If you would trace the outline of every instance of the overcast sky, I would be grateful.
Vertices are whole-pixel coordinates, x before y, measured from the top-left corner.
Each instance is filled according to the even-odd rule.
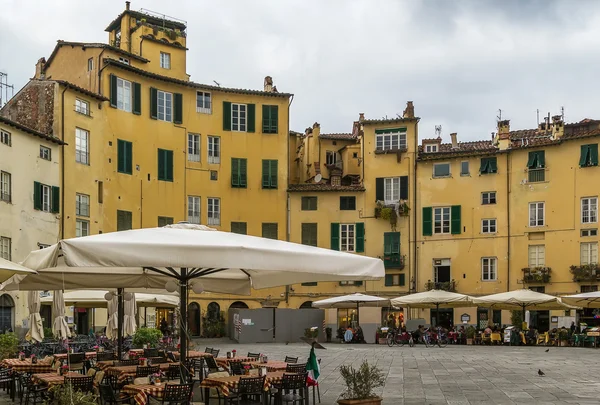
[[[189,0],[182,1],[132,0],[132,10],[144,8],[186,20],[188,24],[188,72],[194,81],[210,84],[215,80],[223,86],[262,89],[264,75],[271,75],[278,90],[295,94],[291,118],[291,129],[301,131],[316,121],[324,132],[349,132],[360,111],[368,118],[392,117],[403,112],[407,100],[414,100],[416,114],[421,117],[420,137],[433,137],[435,125],[443,125],[443,138],[449,142],[449,132],[458,132],[459,140],[490,139],[500,108],[503,118],[511,119],[511,130],[536,127],[536,109],[542,117],[549,112],[555,116],[564,105],[566,122],[573,122],[588,117],[600,118],[599,104],[600,86],[600,1],[552,0],[433,0],[429,1],[327,0],[233,0],[223,1]],[[0,70],[8,74],[16,89],[21,88],[33,74],[36,59],[49,56],[57,40],[107,42],[108,34],[103,30],[124,8],[124,0],[0,0]]]

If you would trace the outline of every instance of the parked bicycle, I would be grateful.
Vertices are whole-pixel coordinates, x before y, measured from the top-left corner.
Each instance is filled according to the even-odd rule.
[[[397,329],[391,329],[387,335],[387,346],[392,347],[395,345],[403,346],[407,344],[411,347],[415,346],[413,338],[412,333],[404,331],[402,332]]]
[[[443,348],[448,345],[448,338],[446,333],[442,327],[438,327],[436,331],[433,331],[429,328],[426,329],[423,337],[423,341],[427,347],[433,347],[437,345],[438,347]]]

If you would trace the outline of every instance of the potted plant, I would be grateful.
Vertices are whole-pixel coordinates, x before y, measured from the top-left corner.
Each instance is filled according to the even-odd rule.
[[[326,330],[326,339],[327,343],[331,343],[332,339],[332,329],[331,327],[327,327]]]
[[[563,328],[564,329],[560,329],[559,334],[560,347],[566,347],[569,339],[569,334],[567,329]]]
[[[0,334],[0,360],[2,360],[10,358],[17,354],[18,352],[19,339],[17,337],[14,333],[7,333],[3,334]]]
[[[54,384],[49,390],[52,395],[50,400],[44,403],[55,405],[69,405],[73,404],[82,405],[97,405],[98,398],[95,394],[72,389],[71,384]]]
[[[472,325],[471,325],[466,328],[466,335],[467,345],[472,345],[473,343],[474,338],[476,330],[475,329]]]
[[[318,327],[312,327],[310,328],[306,328],[304,334],[306,338],[312,338],[316,339],[318,337],[319,329]]]
[[[370,365],[365,359],[357,371],[353,366],[340,365],[340,373],[346,386],[345,390],[337,401],[338,405],[380,405],[383,399],[377,396],[373,391],[377,388],[382,387],[385,383],[385,378],[380,369],[373,365]]]
[[[158,329],[152,328],[145,328],[143,327],[136,330],[132,342],[134,346],[139,347],[143,347],[143,345],[147,345],[147,347],[155,347],[163,336],[162,332]]]
[[[378,200],[376,203],[376,206],[374,212],[374,217],[377,218],[381,217],[382,213],[383,206],[383,202]]]

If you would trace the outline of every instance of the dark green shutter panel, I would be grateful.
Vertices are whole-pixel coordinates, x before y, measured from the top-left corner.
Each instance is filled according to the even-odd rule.
[[[124,172],[125,170],[125,142],[121,140],[118,140],[117,143],[117,155],[118,172]]]
[[[265,188],[269,188],[270,186],[270,161],[268,160],[263,160],[262,163],[262,187]]]
[[[432,207],[423,207],[422,211],[423,217],[423,231],[422,229],[423,236],[432,236],[433,227],[432,214]]]
[[[385,286],[393,286],[393,275],[389,274],[386,274],[385,277]]]
[[[247,184],[247,159],[240,159],[239,167],[240,169],[240,187],[245,188],[246,188]]]
[[[158,149],[158,180],[164,180],[165,170],[165,165],[164,152],[162,149]]]
[[[111,74],[109,75],[110,79],[110,106],[116,108],[117,108],[117,78],[115,75]]]
[[[270,109],[271,114],[270,116],[271,128],[271,132],[273,133],[277,133],[278,131],[278,107],[276,104],[275,106],[271,106],[271,111]]]
[[[157,99],[157,89],[151,87],[150,90],[150,99],[151,97],[150,104],[150,115],[152,119],[157,119],[158,114]]]
[[[355,226],[355,237],[356,241],[355,248],[355,252],[360,253],[364,252],[364,234],[365,232],[364,223],[356,223]]]
[[[183,98],[181,93],[174,93],[174,123],[177,124],[182,124],[183,116]]]
[[[489,167],[489,162],[488,158],[481,158],[480,173],[483,174],[488,173]]]
[[[51,197],[51,212],[54,213],[59,213],[60,211],[60,188],[58,187],[52,186]]]
[[[405,286],[405,274],[400,274],[399,277],[399,282],[400,286]]]
[[[255,131],[255,105],[253,104],[247,104],[247,132],[254,133]]]
[[[454,205],[456,206],[451,206],[451,234],[461,234],[461,206],[459,205]]]
[[[528,156],[527,168],[532,169],[534,169],[536,166],[536,161],[537,155],[536,157],[536,152],[530,152],[529,151]]]
[[[133,86],[133,113],[137,115],[141,115],[141,84],[139,83],[135,83],[134,81]]]
[[[598,166],[599,162],[598,161],[598,144],[592,144],[594,145],[589,145],[590,153],[590,161],[592,166]]]
[[[166,180],[171,181],[173,181],[173,151],[166,151],[165,156],[166,154]]]
[[[232,187],[239,187],[240,184],[239,179],[239,160],[236,158],[232,158],[231,161],[231,183]]]
[[[400,234],[399,232],[395,232],[390,235],[392,235],[391,248],[391,253],[394,254],[399,254],[400,252]]]
[[[497,173],[497,160],[494,156],[494,158],[489,158],[488,169],[488,173]]]
[[[34,193],[33,195],[34,209],[38,210],[42,210],[42,198],[41,187],[41,183],[38,182],[34,182]]]
[[[384,178],[376,178],[376,201],[384,201],[385,196],[384,195]]]
[[[581,152],[579,164],[580,167],[584,167],[587,165],[588,159],[588,155],[590,152],[590,145],[582,145],[581,148]]]
[[[340,241],[339,237],[340,227],[339,223],[331,223],[331,249],[339,251],[340,249]]]
[[[223,105],[223,130],[226,131],[231,131],[231,102],[225,102],[224,100]]]
[[[276,189],[278,186],[278,161],[276,160],[272,160],[270,166],[270,187]]]
[[[409,187],[408,176],[401,176],[400,179],[400,199],[403,200],[408,200],[409,196]]]
[[[363,285],[363,281],[356,281],[355,284],[357,286],[361,286]]]
[[[392,233],[388,232],[384,233],[384,256],[386,256],[391,255],[392,251]]]
[[[128,174],[132,174],[132,142],[124,142],[125,146],[125,172]]]
[[[266,105],[262,105],[262,132],[265,133],[270,133],[270,115],[271,109],[270,111],[270,106]]]
[[[538,152],[537,153],[537,158],[538,168],[544,168],[545,166],[545,151],[540,151]]]

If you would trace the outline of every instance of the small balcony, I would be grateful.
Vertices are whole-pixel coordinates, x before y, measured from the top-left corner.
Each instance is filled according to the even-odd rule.
[[[395,254],[384,254],[384,256],[380,258],[382,259],[384,263],[384,267],[387,269],[396,269],[403,270],[405,267],[405,255]]]
[[[537,267],[533,268],[522,268],[523,274],[523,282],[529,284],[549,283],[551,280],[551,269],[548,267]]]
[[[529,169],[528,172],[528,182],[532,183],[535,182],[544,182],[545,180],[545,168],[541,168],[539,169]]]
[[[573,281],[578,282],[587,282],[600,281],[600,266],[597,264],[589,264],[585,265],[576,266],[574,265],[570,267],[570,271],[573,276]]]
[[[428,281],[425,285],[426,290],[442,290],[452,292],[456,292],[456,284],[457,284],[455,280],[452,280],[448,282],[433,282],[429,279]]]
[[[336,169],[343,171],[343,162],[344,161],[340,160],[332,163],[326,163],[325,165],[329,170]]]

